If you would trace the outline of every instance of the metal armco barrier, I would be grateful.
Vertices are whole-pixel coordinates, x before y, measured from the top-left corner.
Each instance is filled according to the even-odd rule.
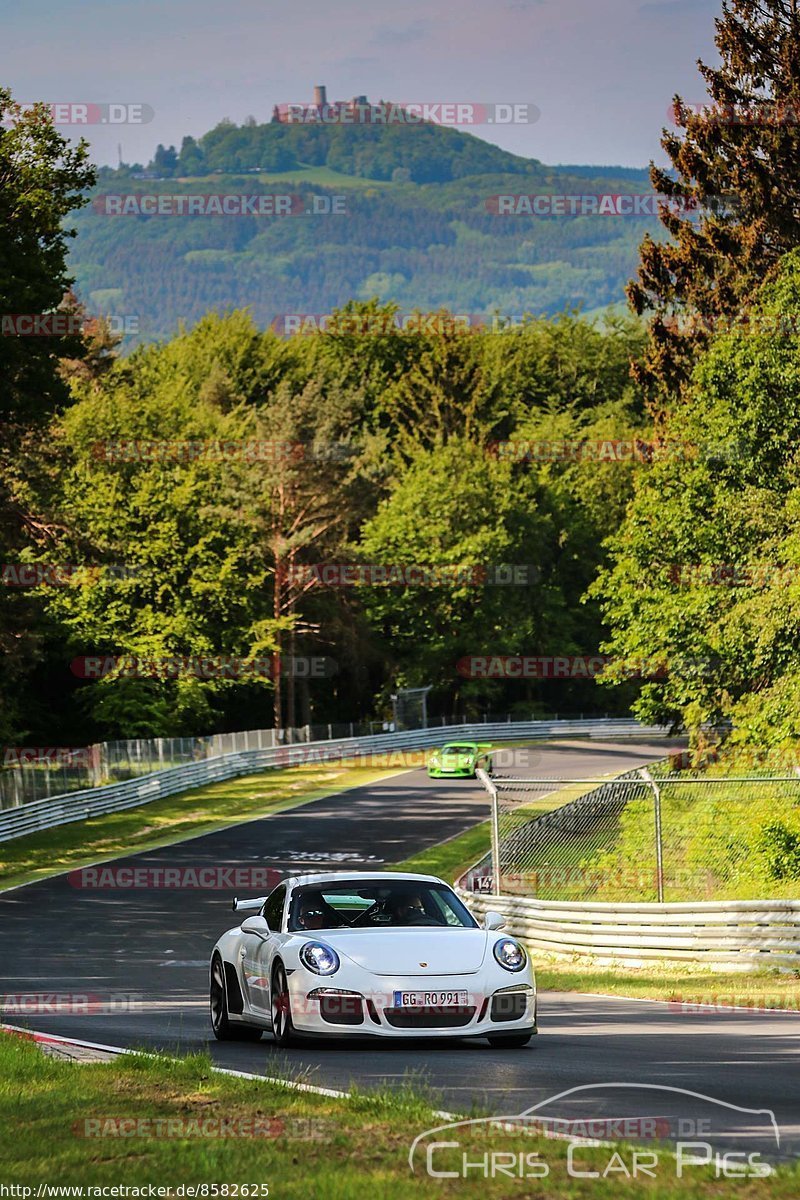
[[[175,767],[103,787],[92,788],[25,804],[0,812],[0,842],[61,825],[131,808],[201,786],[271,769],[397,751],[430,748],[451,740],[500,741],[570,737],[603,739],[626,737],[647,738],[668,736],[668,730],[661,727],[646,727],[631,719],[606,718],[595,720],[580,720],[480,723],[281,746],[238,752]]]
[[[800,901],[790,900],[649,904],[575,903],[468,892],[458,887],[457,891],[479,920],[489,910],[505,915],[508,931],[521,938],[533,949],[561,956],[586,955],[598,960],[634,965],[657,960],[687,960],[729,969],[800,968]]]

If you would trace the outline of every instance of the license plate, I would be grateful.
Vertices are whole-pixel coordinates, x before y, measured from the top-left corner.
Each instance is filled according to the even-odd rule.
[[[428,1007],[453,1006],[466,1007],[468,1003],[468,993],[464,990],[457,991],[394,991],[394,1007],[399,1008],[423,1006]]]

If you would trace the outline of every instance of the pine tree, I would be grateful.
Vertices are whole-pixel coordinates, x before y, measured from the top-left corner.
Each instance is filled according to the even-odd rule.
[[[708,105],[695,112],[676,95],[673,116],[679,132],[664,130],[661,143],[673,167],[667,171],[650,164],[653,188],[668,199],[662,207],[661,220],[673,241],[656,243],[648,234],[641,247],[638,277],[628,285],[628,299],[637,314],[651,313],[649,342],[644,359],[633,368],[636,376],[649,390],[654,409],[684,381],[699,348],[721,322],[745,321],[750,297],[783,254],[800,242],[800,0],[724,0],[722,15],[716,21],[715,41],[722,60],[717,68],[698,62],[710,95]]]

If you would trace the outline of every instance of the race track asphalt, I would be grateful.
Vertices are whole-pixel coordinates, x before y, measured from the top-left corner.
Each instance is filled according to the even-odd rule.
[[[680,1010],[680,1006],[574,994],[544,993],[540,999],[540,1034],[522,1051],[493,1050],[485,1042],[311,1042],[277,1054],[268,1035],[258,1044],[216,1043],[211,1035],[207,1015],[207,960],[216,938],[232,924],[230,889],[155,888],[113,889],[75,886],[76,878],[63,875],[0,894],[0,991],[5,1001],[4,1019],[11,1024],[108,1045],[175,1051],[209,1051],[217,1064],[253,1073],[302,1076],[314,1084],[340,1089],[392,1085],[410,1074],[432,1086],[441,1107],[464,1113],[474,1102],[493,1114],[513,1115],[569,1089],[602,1085],[560,1100],[551,1115],[616,1117],[630,1114],[692,1120],[709,1106],[680,1092],[655,1091],[653,1086],[697,1092],[725,1106],[730,1145],[775,1150],[767,1118],[744,1114],[738,1109],[773,1111],[781,1133],[781,1157],[800,1150],[800,1017],[796,1014]],[[288,811],[114,862],[113,867],[176,868],[269,866],[279,870],[381,868],[446,839],[487,818],[487,797],[475,781],[429,781],[422,770],[413,770]],[[623,771],[664,755],[664,741],[650,744],[555,742],[521,752],[525,776],[582,778]],[[627,1093],[610,1085],[650,1085]]]

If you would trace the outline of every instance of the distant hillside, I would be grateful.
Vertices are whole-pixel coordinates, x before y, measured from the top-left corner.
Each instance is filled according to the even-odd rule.
[[[134,317],[143,341],[170,335],[181,321],[192,325],[208,310],[248,306],[263,327],[287,313],[324,314],[352,299],[395,300],[402,310],[448,308],[457,313],[551,314],[576,305],[592,312],[622,302],[624,285],[635,270],[638,246],[645,231],[661,229],[653,216],[500,216],[492,207],[492,196],[524,193],[633,193],[649,191],[646,171],[611,167],[551,167],[515,156],[458,130],[429,125],[375,127],[258,125],[222,123],[198,140],[184,138],[180,152],[160,146],[149,167],[103,168],[92,204],[73,219],[79,235],[72,249],[71,264],[80,294],[91,310]],[[304,198],[292,204],[344,207],[343,214],[313,216],[105,215],[103,196],[296,194]]]

